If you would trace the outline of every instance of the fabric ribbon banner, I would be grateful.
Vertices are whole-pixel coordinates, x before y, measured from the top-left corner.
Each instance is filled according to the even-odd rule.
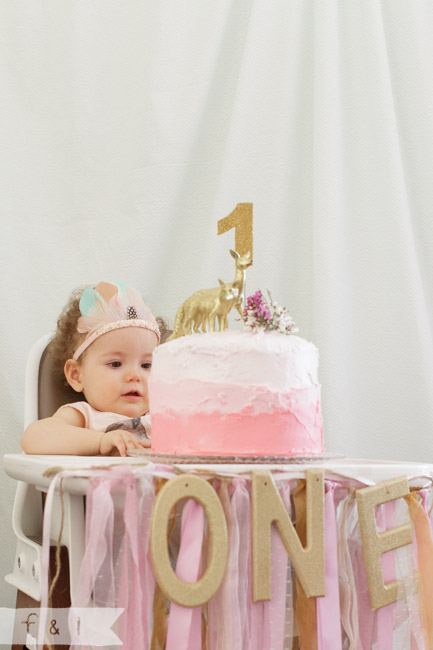
[[[314,480],[323,480],[317,493],[321,498],[319,515],[310,478],[296,478],[284,471],[263,474],[267,491],[270,484],[286,522],[254,514],[257,487],[252,486],[254,472],[226,475],[186,472],[180,475],[170,467],[151,464],[143,468],[113,467],[89,476],[86,513],[86,548],[81,568],[80,586],[73,598],[72,607],[112,607],[124,609],[114,629],[126,649],[173,650],[353,650],[433,649],[433,552],[430,485],[415,486],[400,497],[398,479],[367,487],[352,479],[327,474],[326,470],[314,470]],[[302,575],[302,555],[313,547],[316,534],[322,542],[317,555],[324,555],[322,595],[309,596],[308,574]],[[259,600],[254,596],[254,555],[262,542],[270,547],[269,570],[270,598]],[[374,531],[368,531],[366,501],[373,503]],[[162,516],[162,502],[170,492],[170,484],[176,493],[173,503],[168,501],[166,518]],[[257,539],[262,521],[274,521],[262,539]],[[371,564],[376,554],[379,569],[372,584]],[[152,549],[154,530],[166,540]],[[374,602],[383,589],[389,604]],[[207,490],[216,496],[216,504],[207,503]],[[223,512],[220,524],[213,510]],[[191,606],[184,605],[182,598],[190,599]],[[203,493],[197,487],[206,483]],[[378,545],[366,551],[365,545]]]

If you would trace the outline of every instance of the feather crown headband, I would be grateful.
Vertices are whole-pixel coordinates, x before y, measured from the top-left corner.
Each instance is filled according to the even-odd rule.
[[[88,334],[72,357],[76,361],[84,351],[99,337],[112,330],[128,327],[139,327],[153,331],[160,341],[160,333],[157,322],[149,307],[144,302],[140,294],[134,289],[123,283],[113,284],[101,282],[93,289],[88,289],[83,292],[79,305],[81,315],[77,323],[77,332]]]

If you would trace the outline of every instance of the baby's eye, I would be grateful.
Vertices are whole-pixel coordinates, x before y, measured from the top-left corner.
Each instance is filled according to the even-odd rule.
[[[152,363],[151,362],[147,362],[142,364],[142,368],[147,369],[151,369],[152,365]]]
[[[109,362],[108,365],[109,366],[113,368],[117,368],[121,367],[121,362],[119,361],[111,361],[113,362]]]

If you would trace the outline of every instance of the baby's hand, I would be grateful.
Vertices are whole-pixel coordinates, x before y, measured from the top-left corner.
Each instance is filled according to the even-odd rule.
[[[100,454],[104,456],[115,455],[126,456],[126,450],[131,449],[139,449],[145,447],[149,448],[151,444],[150,440],[144,439],[140,439],[128,431],[121,429],[114,430],[103,433],[100,439],[100,446],[99,450]]]

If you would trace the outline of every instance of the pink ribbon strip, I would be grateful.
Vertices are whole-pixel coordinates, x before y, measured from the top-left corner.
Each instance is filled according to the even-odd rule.
[[[431,488],[429,487],[427,488],[422,488],[419,490],[419,494],[421,498],[421,502],[424,510],[425,512],[430,525],[430,529],[433,537],[433,529],[429,511],[429,500],[430,492]]]
[[[342,650],[342,639],[340,617],[339,584],[338,571],[338,554],[337,550],[338,538],[334,496],[335,484],[331,481],[325,481],[325,596],[317,598],[317,618],[318,650]]]
[[[139,542],[139,565],[141,568],[139,576],[142,599],[142,607],[141,614],[144,640],[149,640],[151,636],[153,599],[155,587],[155,579],[151,562],[150,551],[150,537],[151,517],[155,493],[153,478],[147,475],[139,477],[140,490],[141,496],[138,508],[141,518],[138,534]]]
[[[288,555],[280,535],[275,525],[271,529],[271,582],[272,596],[271,601],[264,602],[264,633],[263,631],[264,643],[263,648],[267,650],[283,650],[284,645],[286,607],[287,572],[289,563]],[[285,496],[285,485],[280,490],[280,494],[286,507],[290,504],[290,493]],[[288,513],[290,516],[290,509]]]
[[[230,621],[226,620],[229,628],[227,637],[229,646],[235,648],[245,647],[245,638],[248,634],[247,627],[247,621],[249,613],[248,589],[249,539],[250,516],[249,507],[249,497],[246,488],[246,482],[244,478],[235,478],[232,482],[233,493],[230,504],[229,553],[226,576],[229,581],[230,589]]]
[[[419,592],[415,595],[406,592],[406,602],[409,614],[409,618],[411,629],[411,650],[426,650],[421,624]],[[413,565],[415,576],[418,572],[419,565],[418,560],[418,548],[417,537],[414,530],[412,543]]]
[[[213,596],[208,603],[208,610],[207,643],[208,650],[221,650],[221,648],[230,647],[231,631],[231,602],[230,579],[230,544],[229,542],[228,559],[226,569],[221,586]],[[214,488],[219,492],[219,498],[226,517],[228,533],[228,540],[231,536],[231,507],[229,493],[229,484],[225,481],[214,480],[213,484]]]
[[[195,582],[200,578],[202,548],[204,528],[204,512],[202,506],[193,499],[189,499],[184,506],[182,515],[180,547],[176,567],[176,574],[179,579],[191,583]],[[171,606],[167,633],[166,650],[201,650],[201,607],[190,608],[181,606],[172,601]]]
[[[114,521],[114,512],[112,499],[110,491],[111,486],[105,481],[97,484],[93,492],[93,503],[97,502],[97,507],[93,507],[87,519],[87,541],[84,555],[80,569],[80,576],[77,590],[73,597],[73,606],[87,607],[92,594],[93,586],[108,550],[107,543],[112,537]],[[115,591],[113,570],[110,566],[109,571],[110,575],[108,579],[110,583],[106,585],[105,601],[109,600],[110,606],[114,606]]]
[[[120,580],[118,606],[125,609],[119,620],[119,636],[123,643],[124,650],[134,650],[147,647],[147,635],[142,626],[142,595],[140,587],[138,556],[138,521],[139,515],[138,508],[137,487],[135,478],[126,482],[125,491],[125,499],[123,516],[125,528],[123,544],[123,566]]]
[[[249,597],[249,565],[251,561],[249,546],[251,535],[250,499],[246,485],[246,479],[234,479],[239,481],[239,486],[236,492],[236,514],[239,524],[239,560],[238,564],[239,570],[239,577],[238,582],[239,596],[238,600],[241,614],[241,620],[242,638],[243,642],[242,647],[247,647],[249,640],[249,631],[250,611],[251,601]]]

